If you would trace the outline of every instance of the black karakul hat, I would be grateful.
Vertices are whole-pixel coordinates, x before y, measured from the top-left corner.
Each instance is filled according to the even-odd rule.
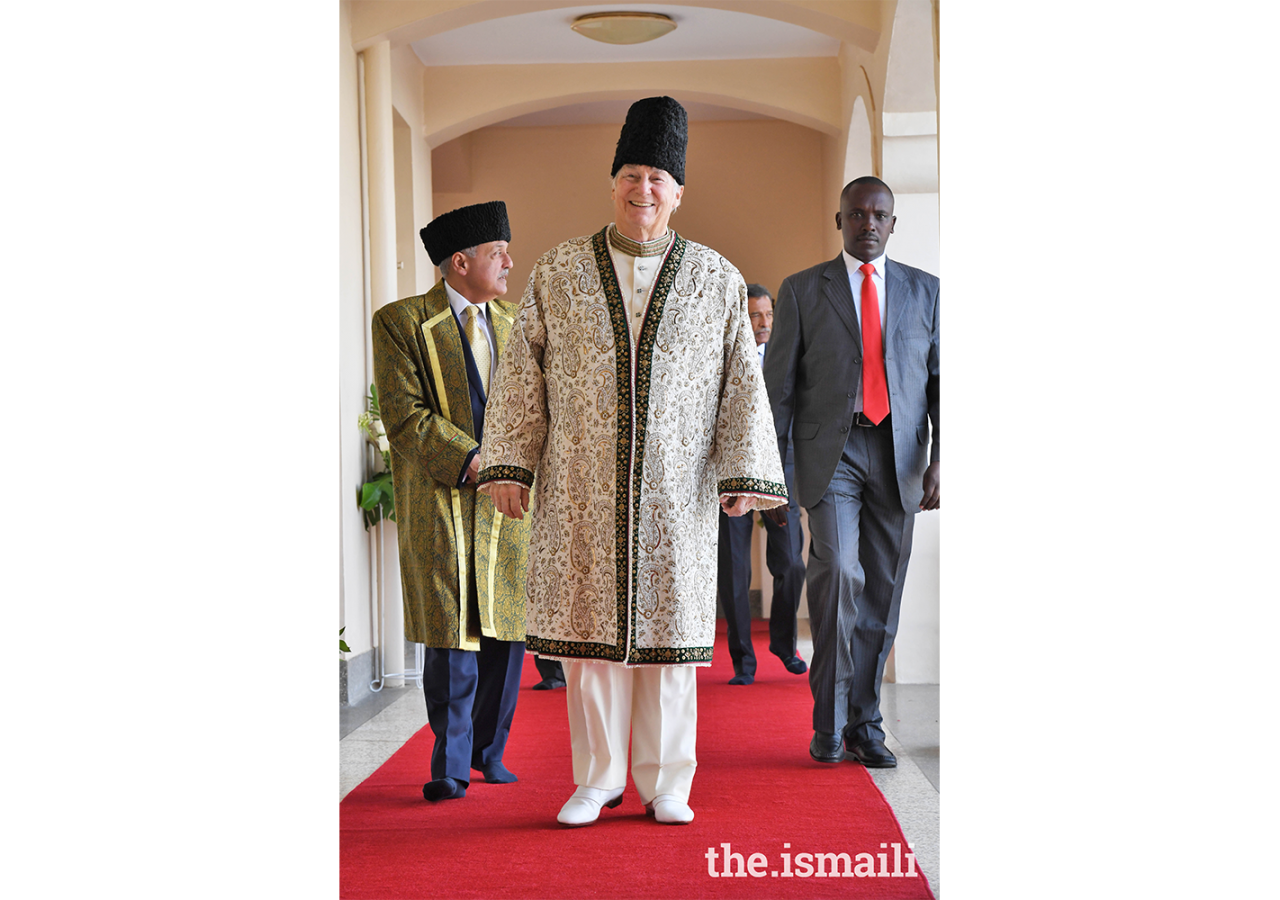
[[[684,168],[687,143],[687,115],[685,109],[675,100],[666,96],[644,98],[631,104],[619,138],[611,171],[612,178],[624,164],[645,165],[665,170],[680,184],[684,185]]]
[[[511,241],[511,236],[506,207],[504,201],[493,201],[459,208],[438,216],[420,231],[420,236],[433,264],[439,266],[442,261],[456,252],[476,245],[498,241]]]

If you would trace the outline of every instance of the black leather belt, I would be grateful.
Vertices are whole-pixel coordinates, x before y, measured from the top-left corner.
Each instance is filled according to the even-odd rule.
[[[854,414],[853,424],[861,427],[874,428],[890,427],[891,414],[887,415],[880,423],[874,423],[860,411]]]

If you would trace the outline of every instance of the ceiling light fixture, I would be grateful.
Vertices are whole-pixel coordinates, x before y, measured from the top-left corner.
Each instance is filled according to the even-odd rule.
[[[611,44],[637,44],[653,40],[672,32],[678,25],[668,16],[656,13],[638,12],[607,12],[583,15],[575,19],[571,26],[573,30],[587,38]]]

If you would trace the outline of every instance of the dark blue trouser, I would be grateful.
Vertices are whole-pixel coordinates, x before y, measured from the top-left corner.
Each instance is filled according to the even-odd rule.
[[[423,682],[429,724],[435,737],[431,761],[431,780],[448,777],[469,784],[471,768],[482,769],[495,762],[501,762],[516,707],[525,647],[523,642],[502,641],[481,636],[479,651],[425,648]]]
[[[750,554],[754,512],[733,519],[721,512],[719,526],[718,568],[717,583],[720,602],[727,621],[728,647],[736,674],[755,675],[756,659],[752,642],[749,597],[752,572]],[[784,469],[790,496],[787,512],[787,527],[777,526],[761,514],[767,534],[766,565],[773,577],[773,595],[770,620],[770,651],[781,658],[789,658],[796,655],[797,613],[805,580],[805,568],[802,556],[803,537],[798,505],[792,485],[791,470]]]

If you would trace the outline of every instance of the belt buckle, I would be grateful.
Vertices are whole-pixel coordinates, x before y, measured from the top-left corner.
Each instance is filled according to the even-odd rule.
[[[860,411],[855,414],[855,424],[861,427],[872,428],[876,426],[866,417],[862,411]]]

